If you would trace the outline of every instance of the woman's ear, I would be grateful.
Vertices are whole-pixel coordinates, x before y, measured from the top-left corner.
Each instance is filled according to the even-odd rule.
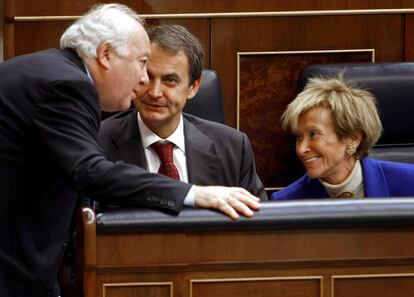
[[[348,141],[348,145],[353,145],[357,147],[359,147],[360,144],[362,140],[362,131],[361,133],[360,131],[356,133],[349,137]]]

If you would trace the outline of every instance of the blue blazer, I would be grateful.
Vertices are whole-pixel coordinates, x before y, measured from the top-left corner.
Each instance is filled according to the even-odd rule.
[[[363,158],[361,161],[364,183],[365,198],[366,197],[414,196],[414,164],[409,164],[384,161],[368,158]],[[312,179],[306,174],[285,188],[271,195],[271,200],[307,199],[312,198],[328,198],[328,195],[323,186],[318,179]]]

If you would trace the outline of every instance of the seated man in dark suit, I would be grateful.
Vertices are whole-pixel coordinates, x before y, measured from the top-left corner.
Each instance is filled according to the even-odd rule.
[[[166,25],[149,28],[148,33],[150,39],[151,55],[147,67],[149,83],[142,93],[136,93],[135,105],[138,110],[130,110],[112,117],[102,122],[99,136],[99,140],[107,157],[114,161],[120,160],[143,167],[152,172],[159,172],[179,180],[200,185],[219,185],[243,187],[262,200],[268,200],[262,183],[256,173],[252,148],[246,135],[230,127],[193,116],[182,112],[187,101],[194,97],[200,86],[204,55],[202,47],[198,39],[181,26],[175,25]],[[168,158],[175,164],[162,161],[166,142],[170,146]]]

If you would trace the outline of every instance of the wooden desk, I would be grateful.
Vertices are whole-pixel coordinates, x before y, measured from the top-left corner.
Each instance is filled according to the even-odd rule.
[[[190,209],[184,210],[178,217],[151,210],[110,210],[96,216],[90,209],[83,209],[83,274],[84,296],[123,297],[226,297],[230,296],[245,297],[305,297],[343,297],[405,297],[412,296],[414,289],[414,199],[391,199],[340,200],[266,203],[253,219],[242,219],[233,223],[223,215],[210,210]]]

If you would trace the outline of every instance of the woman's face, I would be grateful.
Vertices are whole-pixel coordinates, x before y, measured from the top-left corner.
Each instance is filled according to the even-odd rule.
[[[338,184],[344,181],[352,170],[356,160],[354,156],[348,156],[345,151],[350,144],[354,144],[359,145],[359,143],[351,139],[339,139],[332,122],[332,111],[327,107],[317,107],[306,112],[299,117],[298,122],[297,130],[293,131],[296,136],[296,152],[299,158],[303,163],[309,177],[314,179],[319,178],[331,184]]]

